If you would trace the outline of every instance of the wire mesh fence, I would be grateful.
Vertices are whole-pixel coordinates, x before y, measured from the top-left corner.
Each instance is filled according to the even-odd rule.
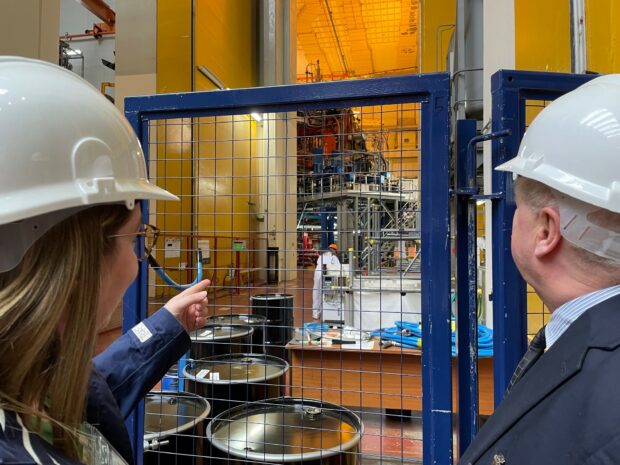
[[[451,457],[452,439],[450,362],[449,285],[447,144],[447,78],[388,78],[360,92],[363,83],[324,85],[317,102],[304,93],[309,86],[219,93],[198,96],[196,101],[209,100],[208,106],[188,105],[178,96],[162,96],[160,109],[153,109],[153,98],[137,101],[128,114],[147,151],[151,181],[179,196],[180,202],[150,202],[147,221],[161,231],[145,277],[147,315],[160,308],[185,285],[202,277],[209,278],[209,323],[190,334],[192,346],[149,395],[144,422],[144,460],[150,463],[256,462],[269,463],[326,461],[331,463],[422,462],[422,455]],[[436,351],[422,350],[422,334],[432,326],[435,334],[423,347],[438,344]],[[221,105],[230,98],[239,107],[227,112]],[[257,109],[236,102],[255,99]],[[423,163],[429,173],[423,190]],[[430,208],[423,210],[421,203],[426,194]],[[434,396],[422,396],[432,383]],[[146,116],[135,116],[144,102]],[[433,454],[423,451],[431,441]]]
[[[261,429],[266,436],[244,444],[239,453],[264,453],[265,462],[276,449],[284,460],[295,454],[329,456],[334,449],[358,463],[363,456],[403,461],[421,460],[421,366],[419,346],[421,309],[420,292],[420,147],[419,104],[391,105],[150,121],[150,180],[179,196],[179,204],[151,202],[149,222],[162,230],[153,255],[160,268],[176,283],[192,282],[199,266],[211,281],[209,293],[211,323],[194,333],[189,357],[163,381],[165,387],[185,392],[176,404],[195,410],[194,415],[178,414],[180,418],[221,418],[212,434],[235,434],[241,421],[246,428]],[[181,445],[148,447],[145,457],[155,461],[178,460],[185,454],[208,460],[223,455],[220,442],[185,433],[193,442],[190,452],[181,450]],[[149,310],[155,311],[177,292],[152,269],[149,274]],[[147,415],[163,416],[172,399],[169,393],[149,396]],[[289,421],[289,410],[299,416],[300,424],[290,425],[301,437],[266,437]],[[350,450],[337,450],[346,445],[343,424],[358,441]],[[323,423],[344,415],[351,420],[329,430]],[[299,402],[283,404],[269,399],[290,396]],[[382,333],[378,330],[398,326],[398,334]],[[313,407],[320,410],[317,420],[311,420]],[[268,421],[265,411],[280,413]],[[202,399],[211,407],[206,415]],[[236,441],[230,437],[228,444],[232,450]],[[252,420],[263,414],[265,422]]]

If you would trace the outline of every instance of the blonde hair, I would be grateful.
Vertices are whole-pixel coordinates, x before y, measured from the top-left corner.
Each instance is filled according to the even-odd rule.
[[[558,207],[560,199],[565,196],[558,191],[540,182],[525,177],[519,176],[515,182],[515,192],[519,197],[532,211],[537,212],[545,206]],[[615,261],[595,254],[566,241],[567,249],[573,254],[575,259],[585,267],[599,270],[606,275],[605,280],[610,285],[617,284],[620,280],[620,265]],[[604,219],[605,227],[612,229],[616,229],[620,228],[620,214],[605,211]]]
[[[92,357],[94,353],[102,260],[104,255],[113,251],[113,241],[107,237],[115,232],[129,219],[130,211],[120,204],[93,207],[80,212],[57,224],[32,245],[17,267],[0,275],[0,406],[24,415],[29,427],[37,429],[41,419],[50,420],[54,427],[54,444],[71,457],[78,459],[74,433],[84,418],[85,402]]]

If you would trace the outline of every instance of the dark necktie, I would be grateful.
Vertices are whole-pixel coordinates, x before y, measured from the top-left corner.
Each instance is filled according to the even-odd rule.
[[[536,334],[529,345],[528,349],[520,361],[511,378],[507,391],[507,394],[523,376],[534,364],[540,357],[543,354],[546,347],[545,326],[543,326]]]

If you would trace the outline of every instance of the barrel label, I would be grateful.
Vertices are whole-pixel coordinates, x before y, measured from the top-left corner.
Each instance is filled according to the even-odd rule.
[[[211,370],[206,369],[202,369],[196,374],[196,378],[199,378],[204,379],[209,372]]]

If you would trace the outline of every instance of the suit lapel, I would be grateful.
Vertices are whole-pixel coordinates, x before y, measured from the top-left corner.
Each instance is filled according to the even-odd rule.
[[[620,322],[620,295],[604,302],[589,310],[574,322],[558,340],[533,366],[502,402],[486,423],[461,459],[461,463],[474,462],[482,455],[521,418],[548,395],[580,370],[587,350],[591,347],[610,347],[618,345],[620,337],[615,329]]]

